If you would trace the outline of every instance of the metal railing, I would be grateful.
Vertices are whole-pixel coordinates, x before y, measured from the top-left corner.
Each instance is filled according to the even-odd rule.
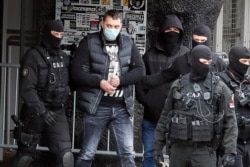
[[[17,147],[16,141],[13,137],[12,133],[14,128],[14,124],[11,120],[11,115],[13,114],[18,115],[19,105],[20,102],[18,92],[19,75],[19,71],[20,65],[18,64],[12,64],[0,63],[1,75],[1,84],[0,115],[0,148],[12,148],[16,149]],[[76,111],[76,92],[73,92],[73,106],[72,125],[69,127],[72,127],[71,132],[71,136],[72,146],[71,148],[72,152],[77,153],[81,150],[76,148],[75,147],[75,133]],[[116,151],[111,151],[110,146],[110,139],[111,137],[109,131],[107,131],[107,142],[106,144],[107,146],[105,150],[97,150],[96,154],[105,155],[116,155]],[[38,145],[37,150],[44,151],[48,151],[48,147],[43,147]],[[142,157],[144,153],[135,153],[136,158],[137,157]]]

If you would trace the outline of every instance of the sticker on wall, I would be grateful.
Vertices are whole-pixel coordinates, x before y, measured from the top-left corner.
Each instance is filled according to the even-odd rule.
[[[80,3],[83,4],[89,4],[89,0],[80,0]]]
[[[129,8],[132,10],[145,10],[145,0],[129,0]]]
[[[100,4],[100,1],[98,0],[92,0],[91,3],[92,4]]]
[[[127,13],[125,14],[125,18],[129,19],[131,21],[135,21],[137,23],[143,23],[144,21],[144,13],[142,12],[138,13]]]
[[[123,0],[123,6],[128,6],[129,2],[129,0]]]
[[[110,5],[110,0],[102,0],[102,5]]]
[[[127,28],[126,29],[127,33],[130,35],[134,34],[136,29],[135,30],[135,26],[131,23],[129,23]]]

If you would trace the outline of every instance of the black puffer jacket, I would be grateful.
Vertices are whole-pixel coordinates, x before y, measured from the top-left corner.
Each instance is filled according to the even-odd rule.
[[[95,113],[98,106],[103,96],[104,92],[100,87],[100,81],[103,79],[107,80],[108,76],[108,72],[110,60],[105,47],[105,40],[103,36],[102,32],[96,32],[89,35],[81,41],[78,47],[75,52],[75,56],[73,60],[71,70],[72,80],[78,89],[77,94],[77,104],[80,109],[85,112],[91,113],[91,114]],[[129,37],[120,34],[118,37],[119,53],[118,57],[120,65],[121,74],[120,79],[120,85],[124,91],[124,101],[129,113],[132,117],[134,111],[133,110],[134,102],[132,85],[138,82],[145,76],[145,72],[144,65],[138,50],[135,45]]]
[[[149,49],[143,57],[144,62],[146,70],[146,75],[151,75],[159,72],[165,69],[179,56],[184,54],[190,50],[186,47],[182,45],[183,33],[183,29],[182,25],[180,21],[176,15],[168,15],[165,23],[160,30],[158,38],[154,46]],[[166,98],[171,85],[171,82],[166,84],[152,88],[147,88],[145,85],[141,84],[136,85],[136,95],[137,99],[144,107],[144,119],[146,119],[153,122],[157,122],[159,118]],[[180,31],[180,37],[178,42],[179,46],[178,50],[176,54],[172,56],[168,55],[164,49],[162,39],[162,35],[165,30],[171,27],[177,27]]]

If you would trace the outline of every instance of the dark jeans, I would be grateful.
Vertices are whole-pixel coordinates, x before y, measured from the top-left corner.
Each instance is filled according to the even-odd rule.
[[[156,126],[156,123],[154,123],[150,121],[144,119],[142,122],[142,132],[143,146],[144,150],[143,157],[144,158],[143,163],[143,167],[157,167],[154,158],[154,151],[153,147],[154,143],[154,134]]]
[[[203,146],[198,146],[188,145],[177,143],[175,143],[171,145],[170,163],[170,167],[216,167],[216,153],[211,147]]]
[[[99,106],[95,114],[88,114],[86,113],[83,120],[84,126],[83,142],[82,147],[75,167],[90,167],[92,161],[94,157],[100,140],[103,133],[106,128],[109,128],[115,140],[117,148],[117,152],[120,161],[121,167],[135,167],[134,157],[133,136],[133,127],[131,118],[126,108],[122,107],[109,107]]]

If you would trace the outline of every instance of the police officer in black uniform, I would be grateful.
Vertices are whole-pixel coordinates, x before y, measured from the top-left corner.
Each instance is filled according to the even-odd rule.
[[[163,162],[162,150],[166,143],[170,143],[170,167],[216,167],[216,151],[219,144],[221,144],[224,150],[222,161],[224,167],[232,167],[234,163],[236,151],[236,142],[238,132],[232,97],[232,93],[223,81],[220,80],[218,76],[214,76],[209,70],[212,62],[211,51],[206,45],[198,45],[191,50],[191,67],[190,72],[174,82],[171,88],[162,113],[157,125],[155,133],[155,141],[154,145],[155,153],[155,159],[159,165],[162,160]]]
[[[60,21],[52,20],[45,23],[42,41],[40,45],[32,48],[28,50],[21,61],[20,78],[20,95],[23,101],[20,117],[23,126],[21,131],[18,135],[18,150],[12,167],[27,167],[31,164],[36,152],[36,146],[41,141],[44,145],[48,147],[54,161],[55,161],[53,167],[74,167],[73,155],[71,152],[71,144],[67,119],[65,113],[64,105],[66,102],[70,92],[69,83],[69,69],[70,57],[65,54],[60,48],[61,41],[64,33],[63,26]]]
[[[222,79],[234,93],[235,107],[236,114],[238,125],[238,130],[239,132],[237,142],[237,154],[236,166],[239,167],[243,166],[244,167],[250,167],[250,83],[249,76],[244,74],[248,73],[247,72],[250,62],[250,54],[249,50],[245,47],[241,45],[236,45],[231,48],[229,55],[229,64],[224,72],[217,73]]]

